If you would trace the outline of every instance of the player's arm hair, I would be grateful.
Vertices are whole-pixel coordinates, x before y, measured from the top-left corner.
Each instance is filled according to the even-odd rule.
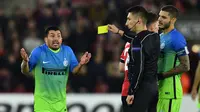
[[[77,75],[80,70],[81,69],[83,65],[79,64],[75,67],[74,68],[72,72],[74,75]]]
[[[124,73],[125,71],[125,63],[119,62],[119,69],[120,73]]]
[[[29,73],[29,68],[28,61],[24,61],[24,59],[21,64],[21,72],[26,75]]]
[[[163,73],[164,78],[170,77],[176,75],[180,74],[181,73],[186,72],[190,70],[190,65],[189,56],[187,55],[183,55],[185,56],[179,56],[178,58],[180,62],[180,64],[174,68],[168,71]]]
[[[194,83],[192,88],[195,89],[197,89],[200,82],[200,61],[199,61],[196,71],[195,76]]]

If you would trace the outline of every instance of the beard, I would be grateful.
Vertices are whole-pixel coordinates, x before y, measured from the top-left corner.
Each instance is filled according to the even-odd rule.
[[[160,30],[164,30],[169,28],[171,23],[171,22],[164,24],[163,28],[159,28]]]

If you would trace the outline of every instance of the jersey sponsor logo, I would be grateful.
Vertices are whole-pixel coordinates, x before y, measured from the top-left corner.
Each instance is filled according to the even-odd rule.
[[[42,67],[42,73],[46,75],[65,75],[66,74],[66,70],[64,69],[56,69],[46,68]]]
[[[68,62],[66,58],[64,58],[63,65],[66,67],[68,64]]]

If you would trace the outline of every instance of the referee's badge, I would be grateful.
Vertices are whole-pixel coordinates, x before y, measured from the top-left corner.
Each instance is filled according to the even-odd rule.
[[[68,62],[66,58],[64,58],[63,65],[66,67],[68,64]]]

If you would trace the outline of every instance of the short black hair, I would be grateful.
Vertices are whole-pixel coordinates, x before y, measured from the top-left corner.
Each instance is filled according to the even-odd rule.
[[[58,27],[54,26],[49,26],[51,27],[47,27],[45,31],[45,36],[47,37],[50,30],[59,31],[57,30],[61,31],[60,30]]]
[[[147,13],[148,13],[146,9],[143,7],[139,5],[131,7],[127,10],[127,13],[130,13],[135,14],[141,17],[144,23],[146,24],[147,20]]]
[[[147,17],[147,27],[151,24],[157,21],[158,19],[158,15],[152,12],[148,12]]]
[[[177,8],[172,5],[167,5],[163,7],[162,6],[161,10],[169,13],[169,16],[172,18],[177,18],[179,14],[179,12]]]

